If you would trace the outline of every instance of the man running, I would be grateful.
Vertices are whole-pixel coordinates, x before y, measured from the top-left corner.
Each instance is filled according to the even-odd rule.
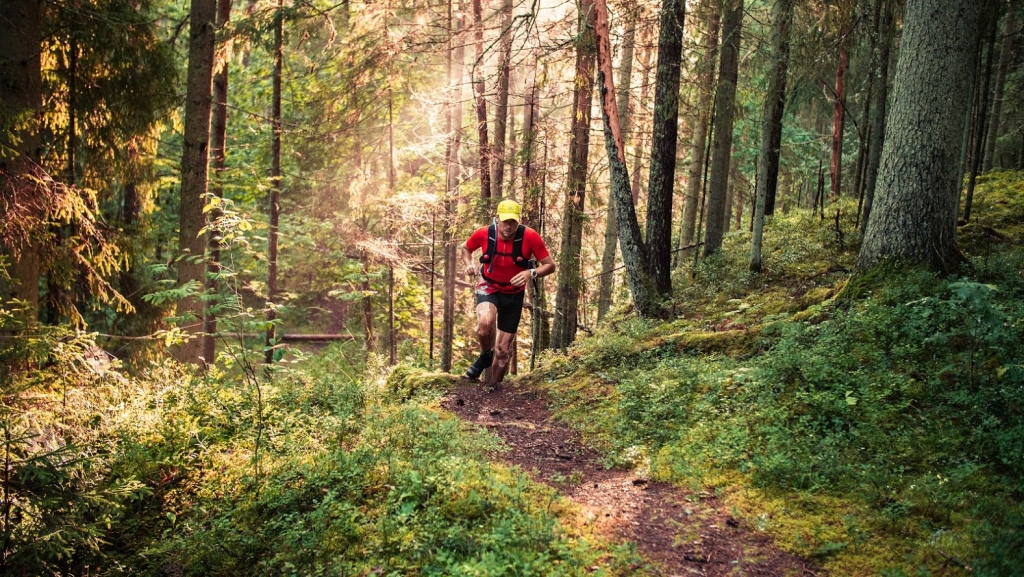
[[[552,274],[556,267],[540,235],[533,229],[520,224],[521,207],[513,200],[502,200],[497,207],[498,224],[476,229],[462,248],[462,257],[467,278],[480,277],[475,290],[478,317],[477,334],[481,352],[478,358],[466,371],[465,377],[476,381],[486,368],[491,368],[488,386],[493,387],[502,381],[509,366],[511,348],[520,322],[526,285],[532,280]],[[474,262],[473,253],[479,249],[483,250],[479,264]],[[531,259],[536,260],[538,264],[535,269]]]

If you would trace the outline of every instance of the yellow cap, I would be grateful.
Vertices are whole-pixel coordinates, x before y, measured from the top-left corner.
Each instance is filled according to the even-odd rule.
[[[512,200],[507,199],[500,202],[497,207],[497,215],[499,220],[502,221],[511,220],[520,221],[521,208],[519,204]]]

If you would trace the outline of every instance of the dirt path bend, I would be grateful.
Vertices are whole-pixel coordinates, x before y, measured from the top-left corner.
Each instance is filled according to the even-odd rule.
[[[721,501],[705,493],[694,493],[663,483],[651,482],[632,471],[605,469],[601,456],[584,446],[574,432],[554,420],[539,392],[507,384],[495,392],[484,392],[479,384],[465,383],[446,397],[442,405],[465,420],[490,430],[503,440],[508,449],[497,457],[508,464],[518,465],[535,479],[554,488],[580,506],[587,522],[592,523],[605,537],[633,542],[644,557],[656,564],[664,577],[695,575],[716,576],[813,576],[822,574],[820,570],[804,561],[781,551],[766,537],[740,526]]]

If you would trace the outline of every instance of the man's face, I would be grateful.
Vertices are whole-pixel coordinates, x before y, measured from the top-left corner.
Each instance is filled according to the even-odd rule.
[[[501,238],[507,241],[513,239],[519,222],[514,219],[508,219],[498,223],[498,231]]]

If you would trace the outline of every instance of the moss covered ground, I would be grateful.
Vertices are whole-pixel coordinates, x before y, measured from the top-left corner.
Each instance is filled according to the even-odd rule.
[[[717,492],[751,528],[769,533],[785,550],[815,559],[835,575],[1010,575],[1024,565],[1024,279],[1024,174],[998,171],[980,178],[971,222],[960,228],[960,246],[969,263],[958,276],[946,277],[892,263],[852,277],[859,241],[854,220],[857,206],[845,201],[827,210],[824,221],[807,210],[775,215],[767,228],[762,274],[747,273],[749,232],[729,233],[722,255],[676,271],[671,322],[636,320],[627,308],[615,311],[593,336],[579,340],[566,356],[549,355],[528,381],[548,391],[559,415],[604,451],[609,462],[648,469],[654,478]]]

